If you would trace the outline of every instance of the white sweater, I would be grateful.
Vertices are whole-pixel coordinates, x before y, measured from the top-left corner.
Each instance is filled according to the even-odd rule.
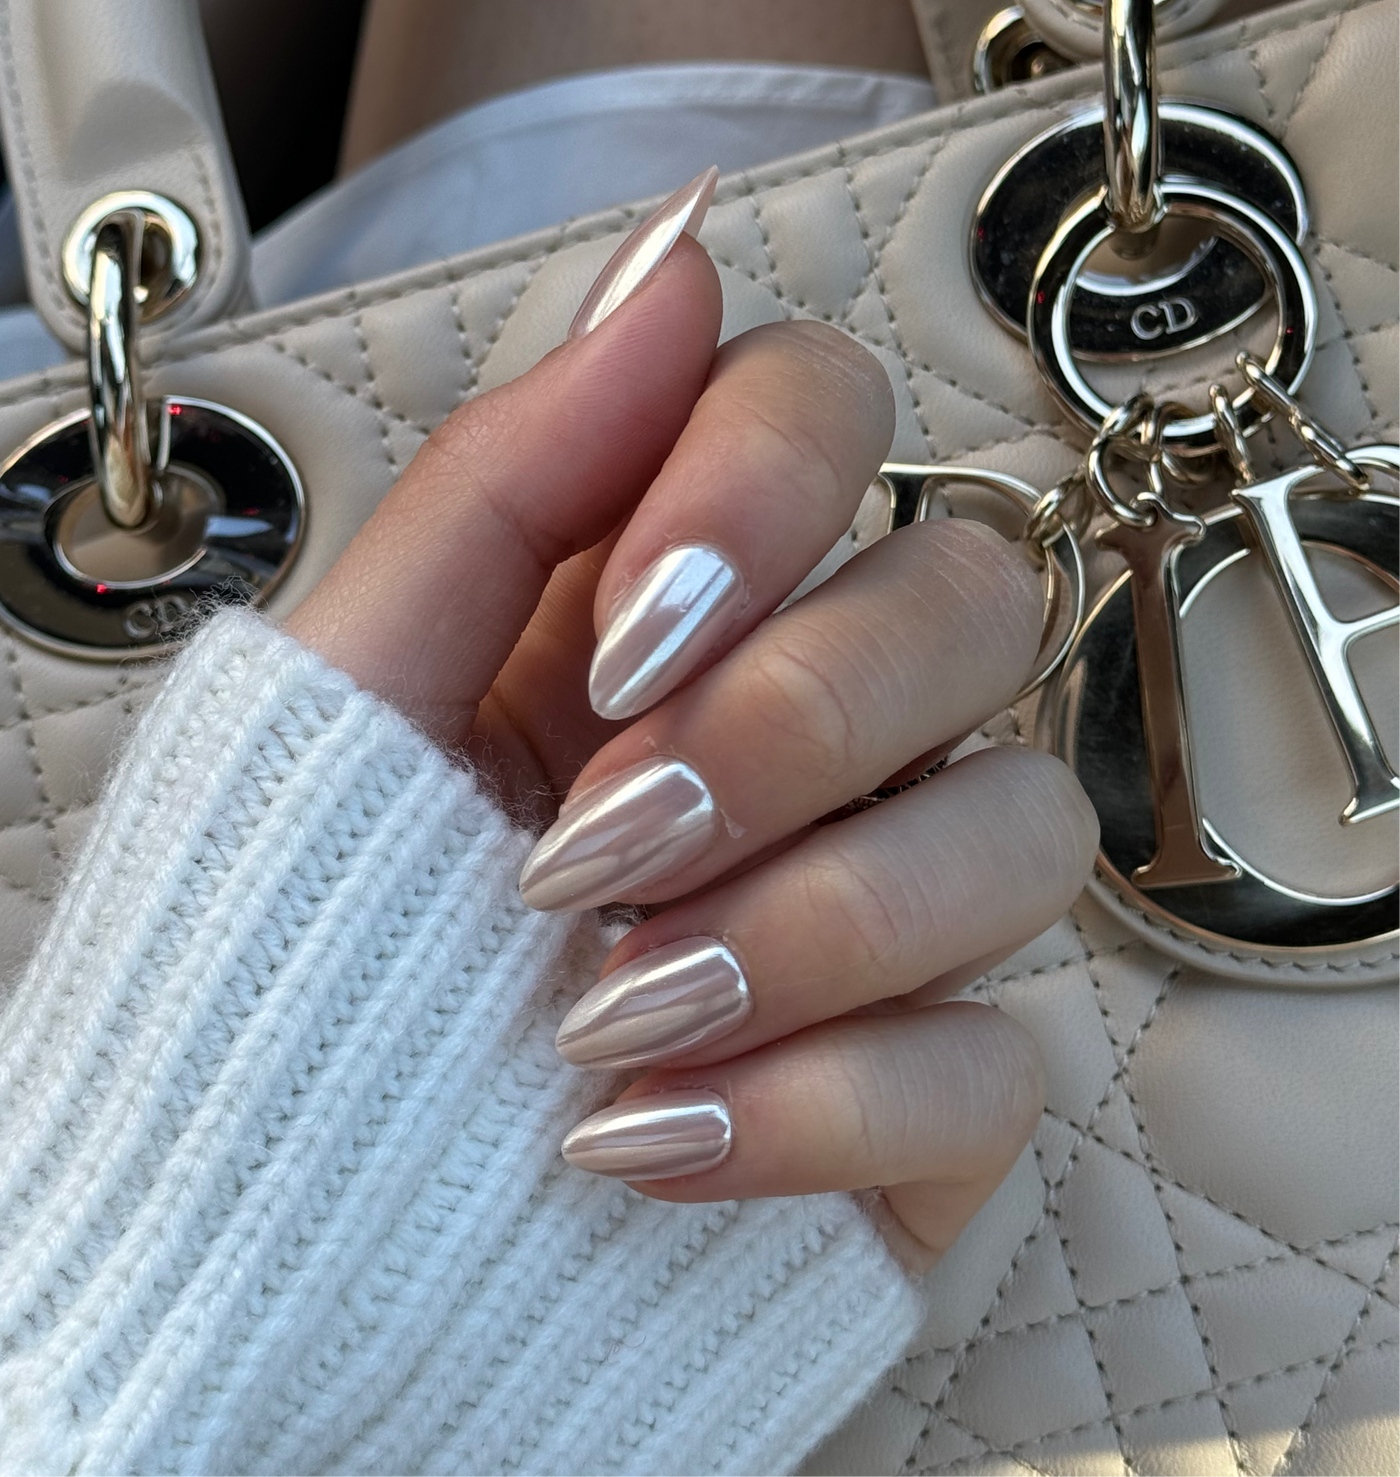
[[[843,1195],[672,1207],[564,1165],[560,1137],[617,1086],[562,1064],[552,1046],[559,1017],[593,978],[604,948],[597,923],[531,913],[515,885],[530,839],[403,718],[251,615],[219,616],[186,652],[123,759],[49,931],[0,1026],[0,1472],[772,1472],[789,1470],[855,1406],[916,1329],[919,1300],[853,1202]]]

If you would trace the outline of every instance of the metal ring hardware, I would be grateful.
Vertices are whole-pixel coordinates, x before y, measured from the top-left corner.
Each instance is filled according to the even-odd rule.
[[[1029,24],[1020,5],[1010,5],[998,11],[990,18],[977,37],[971,60],[971,79],[974,93],[990,94],[1006,86],[1047,76],[1071,66],[1073,62],[1056,51]]]
[[[1125,276],[1090,270],[1081,273],[1071,309],[1071,341],[1079,358],[1113,360],[1155,358],[1211,341],[1251,316],[1265,302],[1269,285],[1247,255],[1230,242],[1212,236],[1192,243],[1193,223],[1181,221],[1159,232],[1161,254],[1169,256],[1174,232],[1186,235],[1169,266]],[[975,211],[968,244],[972,275],[985,304],[1005,327],[1023,337],[1036,266],[1060,224],[1102,181],[1104,109],[1099,105],[1081,111],[1033,139],[1005,162],[985,189]],[[1163,165],[1169,176],[1206,181],[1272,218],[1298,243],[1305,237],[1308,225],[1305,191],[1294,162],[1270,137],[1247,122],[1210,108],[1168,100],[1160,107]]]
[[[1240,351],[1235,362],[1253,392],[1287,420],[1290,428],[1315,461],[1342,479],[1353,493],[1365,493],[1371,489],[1369,476],[1335,436],[1306,412],[1296,398],[1270,374],[1267,367],[1246,351]]]
[[[1103,14],[1105,102],[1104,137],[1107,210],[1116,228],[1141,238],[1137,250],[1143,255],[1152,243],[1150,235],[1166,213],[1160,184],[1161,148],[1156,67],[1155,13],[1153,0],[1104,0]],[[1119,252],[1133,249],[1129,243],[1119,242]]]
[[[1101,55],[1104,0],[1020,0],[1029,22],[1039,36],[1074,63],[1092,60]],[[1200,29],[1220,7],[1221,0],[1156,0],[1155,9],[1159,39],[1165,40]]]
[[[142,224],[142,255],[133,284],[133,293],[140,310],[140,322],[151,322],[183,301],[197,282],[200,254],[198,231],[189,214],[173,201],[149,191],[131,190],[106,195],[84,209],[70,227],[61,251],[62,272],[69,295],[80,305],[88,305],[94,250],[102,225],[114,216],[139,214]]]
[[[1030,536],[1030,529],[1041,510],[1044,499],[1039,491],[1015,476],[988,469],[950,464],[919,465],[889,464],[881,471],[923,479],[914,521],[925,521],[933,510],[933,492],[936,484],[959,483],[987,490],[1010,503],[1027,522],[1021,537],[1046,572],[1045,629],[1033,673],[1014,701],[1019,701],[1037,689],[1055,672],[1072,645],[1086,608],[1086,576],[1082,553],[1072,527],[1065,522],[1048,542]],[[1064,637],[1057,643],[1053,639],[1061,610],[1067,608],[1070,616]],[[1045,532],[1043,519],[1036,525],[1041,536]]]
[[[88,379],[92,410],[89,425],[92,460],[103,507],[112,524],[129,531],[146,523],[154,510],[158,490],[150,475],[149,435],[136,350],[136,305],[133,287],[140,260],[143,231],[143,215],[133,211],[110,216],[101,226],[93,245],[88,303]]]
[[[1246,439],[1237,414],[1228,393],[1220,383],[1213,383],[1209,388],[1208,394],[1211,406],[1217,440],[1239,485],[1244,486],[1253,482],[1255,477]]]
[[[87,309],[90,410],[63,417],[44,428],[0,463],[0,621],[40,647],[91,660],[120,660],[166,653],[216,606],[263,600],[282,578],[295,555],[304,529],[305,497],[297,471],[282,447],[259,425],[232,409],[195,398],[168,396],[146,406],[137,347],[139,326],[176,306],[194,287],[199,269],[199,240],[191,218],[171,201],[142,190],[106,196],[81,213],[64,242],[62,260],[69,292]]]
[[[1204,182],[1167,179],[1162,186],[1167,213],[1201,220],[1242,248],[1267,279],[1277,302],[1278,323],[1273,346],[1263,368],[1290,392],[1298,388],[1311,362],[1317,327],[1317,301],[1312,282],[1299,251],[1284,231],[1263,213]],[[1075,362],[1069,333],[1070,309],[1079,275],[1095,249],[1115,231],[1102,191],[1068,214],[1043,254],[1034,278],[1026,330],[1033,357],[1049,388],[1072,417],[1097,432],[1115,408],[1089,384]],[[1164,451],[1189,456],[1210,454],[1217,448],[1214,419],[1210,413],[1173,419],[1161,427]],[[1252,385],[1233,401],[1246,437],[1256,430],[1268,413],[1256,405]]]

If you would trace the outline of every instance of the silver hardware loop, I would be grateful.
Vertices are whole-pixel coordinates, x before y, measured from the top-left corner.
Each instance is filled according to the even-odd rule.
[[[989,94],[1020,81],[1037,80],[1074,64],[1055,50],[1035,32],[1027,21],[1020,5],[1012,4],[998,11],[991,17],[978,35],[971,60],[972,89],[979,94]]]
[[[143,189],[110,193],[87,206],[73,222],[63,243],[61,258],[65,284],[73,300],[87,307],[96,240],[103,225],[115,215],[137,214],[143,223],[142,248],[133,293],[140,310],[140,322],[151,322],[183,301],[196,284],[199,270],[199,239],[196,226],[186,211],[168,198]]]
[[[103,223],[94,241],[88,296],[88,377],[91,402],[89,433],[94,473],[107,517],[121,529],[135,529],[148,521],[156,505],[157,489],[150,471],[149,434],[136,354],[137,306],[134,288],[140,262],[144,221],[140,211],[120,212]]]
[[[1237,366],[1253,393],[1285,418],[1290,428],[1314,460],[1344,481],[1351,492],[1359,494],[1371,490],[1370,478],[1337,438],[1305,411],[1297,399],[1249,351],[1241,351],[1236,358]]]
[[[1086,453],[1083,470],[1087,486],[1105,511],[1120,524],[1139,529],[1150,527],[1158,515],[1152,499],[1161,492],[1157,485],[1142,490],[1129,502],[1124,501],[1114,488],[1108,475],[1107,458],[1114,451],[1148,463],[1150,469],[1160,461],[1146,437],[1152,432],[1154,419],[1160,426],[1152,396],[1142,393],[1110,410]]]
[[[1088,485],[1081,465],[1042,496],[1027,521],[1022,538],[1045,554],[1053,544],[1067,533],[1076,540],[1084,535],[1092,519],[1092,506],[1087,497]]]
[[[1208,392],[1214,420],[1217,440],[1229,464],[1239,486],[1248,486],[1256,480],[1246,439],[1237,414],[1228,393],[1220,383],[1213,383]]]
[[[1167,213],[1201,220],[1239,246],[1264,274],[1277,303],[1278,325],[1264,371],[1292,393],[1307,373],[1316,339],[1318,310],[1315,288],[1297,246],[1270,217],[1227,192],[1200,180],[1168,178],[1161,183]],[[1032,285],[1026,330],[1033,357],[1048,387],[1069,414],[1095,432],[1111,417],[1115,407],[1091,386],[1076,363],[1070,341],[1070,307],[1078,278],[1095,250],[1115,231],[1103,191],[1070,211],[1041,256]],[[1161,427],[1162,446],[1166,454],[1187,457],[1213,454],[1217,448],[1214,416],[1209,413],[1172,418]],[[1252,435],[1269,413],[1256,403],[1256,389],[1249,384],[1233,402],[1244,436]]]
[[[1119,243],[1120,252],[1150,250],[1154,231],[1166,214],[1160,181],[1161,151],[1156,60],[1155,12],[1153,0],[1105,0],[1103,11],[1103,62],[1105,93],[1104,141],[1107,207],[1116,228],[1140,239],[1135,243]]]

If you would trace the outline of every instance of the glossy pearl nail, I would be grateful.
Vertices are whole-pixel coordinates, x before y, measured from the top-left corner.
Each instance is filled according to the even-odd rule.
[[[745,586],[737,569],[722,553],[706,545],[680,545],[668,551],[650,565],[614,608],[595,652],[589,676],[589,698],[596,713],[608,719],[624,719],[654,705],[694,670],[745,603]]]
[[[729,1034],[747,1019],[754,1009],[747,983],[735,956],[718,940],[703,937],[684,939],[649,951],[612,972],[577,1001],[559,1028],[555,1044],[563,1057],[575,1065],[599,1068],[633,1067],[668,1059]]]
[[[696,235],[709,207],[718,177],[718,168],[711,166],[664,201],[655,212],[634,229],[606,264],[585,297],[566,335],[573,340],[591,331],[642,286],[664,260],[681,234]]]
[[[684,760],[659,757],[631,767],[568,799],[555,823],[538,842],[524,865],[519,892],[529,906],[543,910],[582,910],[614,900],[673,873],[705,851],[715,838],[721,817],[703,778]]]
[[[582,1121],[566,1136],[560,1152],[573,1166],[596,1173],[633,1180],[657,1180],[704,1172],[718,1166],[730,1153],[733,1130],[728,1106],[720,1096],[705,1089],[657,1094],[611,1106]]]

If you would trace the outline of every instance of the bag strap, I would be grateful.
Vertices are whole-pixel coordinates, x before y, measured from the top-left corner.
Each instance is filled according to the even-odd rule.
[[[166,197],[185,211],[198,233],[198,272],[194,286],[171,319],[182,329],[223,316],[242,303],[250,259],[247,221],[224,131],[195,0],[0,0],[0,116],[7,169],[14,194],[31,301],[50,330],[71,349],[86,350],[87,314],[66,288],[61,258],[66,237],[81,211],[115,192],[142,190]],[[143,345],[169,332],[164,318],[143,332]]]

